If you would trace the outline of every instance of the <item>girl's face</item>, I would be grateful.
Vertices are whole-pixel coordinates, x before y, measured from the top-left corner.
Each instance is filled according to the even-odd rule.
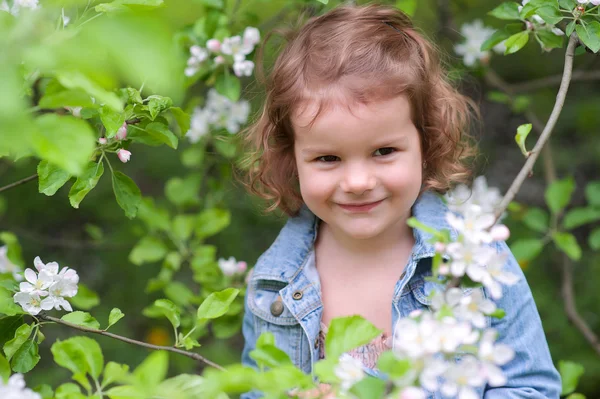
[[[309,105],[293,116],[292,121],[295,134],[295,156],[302,198],[309,209],[332,229],[340,238],[360,240],[378,238],[388,233],[399,236],[408,229],[405,221],[411,216],[411,208],[419,194],[422,181],[422,160],[419,134],[410,117],[410,104],[405,95],[393,99],[367,105],[354,105],[351,114],[346,106],[336,106],[322,112],[310,128],[309,123],[314,115],[315,107]]]

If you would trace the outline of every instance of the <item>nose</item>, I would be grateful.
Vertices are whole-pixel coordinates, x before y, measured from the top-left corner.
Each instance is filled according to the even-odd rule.
[[[360,195],[375,188],[377,180],[372,170],[368,166],[361,163],[355,163],[353,164],[347,164],[344,171],[344,175],[340,184],[341,189],[345,192]]]

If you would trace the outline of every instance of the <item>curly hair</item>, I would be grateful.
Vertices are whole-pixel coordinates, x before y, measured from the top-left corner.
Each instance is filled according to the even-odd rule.
[[[346,98],[366,104],[406,95],[410,102],[412,120],[420,135],[423,158],[427,165],[423,177],[423,189],[444,193],[455,184],[468,182],[472,174],[467,161],[476,155],[476,148],[468,132],[473,117],[479,115],[475,103],[452,86],[442,65],[436,47],[414,28],[408,16],[399,10],[388,6],[371,5],[367,6],[343,6],[308,20],[299,30],[277,31],[287,39],[286,46],[278,56],[269,75],[261,78],[266,88],[266,98],[260,115],[246,130],[246,141],[250,148],[247,163],[248,168],[246,185],[250,191],[271,202],[268,212],[278,209],[291,216],[297,214],[303,202],[299,190],[294,151],[294,134],[291,118],[301,105],[317,99],[318,111],[313,120],[339,98],[340,91]],[[257,64],[261,65],[263,52],[268,35],[259,49]]]

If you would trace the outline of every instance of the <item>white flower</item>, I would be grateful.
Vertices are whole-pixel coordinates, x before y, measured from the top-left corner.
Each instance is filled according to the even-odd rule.
[[[600,5],[600,0],[577,0],[578,3],[584,5],[586,5],[590,3],[594,5],[595,6]]]
[[[518,276],[508,271],[504,270],[504,267],[508,254],[506,253],[496,255],[491,258],[486,266],[487,272],[481,281],[485,287],[489,290],[491,296],[495,299],[500,299],[502,296],[502,288],[501,284],[510,285],[516,284],[519,280]]]
[[[1,4],[0,2],[0,11],[3,11],[10,12],[10,8],[6,0],[3,0]]]
[[[12,8],[10,11],[8,5],[5,0],[0,8],[1,10],[7,11],[16,16],[17,16],[22,8],[27,9],[34,9],[38,8],[39,4],[39,0],[14,0]]]
[[[131,156],[131,152],[127,150],[123,149],[119,149],[117,152],[117,155],[120,161],[124,163],[128,162],[129,161]]]
[[[207,96],[206,104],[204,108],[196,108],[193,113],[190,128],[186,134],[192,143],[197,142],[200,138],[208,133],[211,126],[220,129],[226,129],[231,135],[239,132],[241,126],[247,122],[250,111],[250,105],[248,101],[244,100],[233,102],[226,97],[221,95],[214,89],[209,89]]]
[[[65,310],[72,312],[73,310],[69,302],[62,297],[58,296],[53,296],[51,295],[41,301],[41,308],[45,310],[49,310],[53,308],[57,310],[61,310],[61,306]]]
[[[422,387],[429,391],[433,392],[438,390],[439,386],[439,378],[446,370],[448,366],[447,362],[441,359],[432,357],[428,357],[424,359],[423,366],[422,370],[419,376],[419,382]]]
[[[431,313],[423,313],[420,320],[416,320],[409,318],[403,318],[398,321],[394,330],[393,347],[398,354],[412,359],[415,359],[434,354],[440,351],[442,347],[441,338],[439,334],[439,323],[433,319]]]
[[[476,19],[470,24],[467,23],[462,25],[461,29],[461,33],[466,39],[464,43],[455,45],[455,52],[463,57],[463,61],[466,66],[473,66],[477,61],[481,61],[485,63],[489,60],[490,55],[490,51],[481,51],[481,47],[486,40],[494,34],[495,30],[491,28],[485,27],[480,19]],[[502,51],[501,45],[493,49],[498,52]]]
[[[219,55],[220,56],[216,56],[214,59],[215,64],[220,65],[225,63],[225,60],[223,56]]]
[[[127,122],[124,122],[118,129],[116,135],[115,133],[115,138],[118,140],[123,140],[127,138]]]
[[[246,60],[241,60],[243,61],[238,61],[234,62],[233,67],[235,75],[239,77],[244,76],[251,76],[254,69],[254,64],[252,61]]]
[[[201,137],[205,136],[209,131],[208,120],[208,116],[206,111],[202,109],[197,107],[195,108],[191,119],[190,128],[186,133],[186,135],[191,143],[195,143],[199,141]]]
[[[465,185],[461,184],[451,191],[447,193],[445,197],[448,203],[449,209],[462,214],[466,208],[473,204],[481,207],[483,213],[494,213],[500,204],[502,197],[498,188],[492,187],[488,187],[485,176],[478,176],[473,182],[471,190]]]
[[[250,42],[248,43],[244,42],[240,36],[232,36],[234,37],[225,38],[221,45],[221,53],[233,56],[235,61],[240,61],[244,60],[246,55],[250,54],[253,50],[254,44]]]
[[[471,322],[476,328],[485,328],[486,324],[485,316],[492,314],[497,308],[494,302],[484,297],[481,290],[474,290],[468,296],[461,297],[459,305],[455,310],[455,314],[458,319]]]
[[[189,77],[194,75],[199,69],[201,63],[205,61],[208,57],[208,51],[205,49],[197,45],[190,46],[190,57],[187,62],[188,67],[185,70],[185,75]]]
[[[35,316],[43,309],[45,310],[49,310],[53,307],[42,307],[41,303],[42,301],[39,295],[31,292],[18,292],[13,296],[14,302],[18,304],[28,313]]]
[[[436,310],[442,309],[442,307],[447,306],[451,309],[458,305],[463,297],[463,291],[459,288],[451,288],[444,292],[439,291],[435,291],[431,301],[431,306]]]
[[[480,370],[480,365],[476,358],[467,355],[460,363],[455,364],[451,364],[444,374],[445,380],[441,388],[441,393],[446,396],[461,399],[478,399],[480,397],[473,388],[480,387],[486,382]]]
[[[355,384],[363,379],[365,375],[362,362],[347,354],[344,354],[340,356],[338,365],[335,366],[334,371],[335,375],[341,380],[341,385],[340,385],[342,392],[346,392]]]
[[[42,399],[41,395],[27,388],[22,374],[15,374],[10,376],[6,385],[1,377],[0,379],[0,398],[5,399]]]
[[[206,44],[207,49],[212,52],[214,53],[218,53],[220,50],[221,44],[219,40],[215,39],[209,39]]]
[[[426,399],[426,393],[420,388],[410,386],[402,389],[397,397],[397,399]]]
[[[461,234],[463,235],[466,241],[473,244],[488,243],[492,241],[491,235],[488,231],[495,222],[495,218],[493,214],[489,213],[483,213],[481,208],[476,205],[471,205],[464,209],[465,212],[458,216],[450,212],[446,213],[446,219],[450,226],[457,230]]]
[[[25,293],[29,293],[33,295],[44,296],[48,294],[46,290],[50,287],[54,280],[52,275],[46,270],[40,271],[39,276],[36,272],[29,268],[27,268],[24,273],[25,279],[28,281],[20,283],[20,291]]]
[[[218,265],[224,275],[228,276],[232,276],[236,274],[240,274],[246,271],[247,267],[247,263],[243,261],[238,261],[233,257],[228,258],[227,260],[223,258],[218,259]]]
[[[496,334],[496,330],[490,329],[485,331],[481,340],[478,353],[484,375],[489,385],[493,387],[497,387],[505,385],[507,381],[502,371],[498,366],[504,365],[514,358],[515,353],[514,350],[507,345],[503,344],[495,344]]]
[[[14,279],[21,282],[24,278],[20,275],[20,271],[19,267],[12,263],[8,257],[8,246],[7,245],[0,247],[0,273],[12,273]]]
[[[462,277],[466,274],[474,281],[481,283],[488,271],[485,268],[489,260],[493,258],[496,252],[493,248],[486,246],[475,245],[467,243],[453,242],[447,246],[447,253],[452,257],[449,268],[450,274],[455,277]]]
[[[253,47],[260,42],[260,33],[258,29],[254,27],[247,27],[244,31],[243,38],[244,44]]]

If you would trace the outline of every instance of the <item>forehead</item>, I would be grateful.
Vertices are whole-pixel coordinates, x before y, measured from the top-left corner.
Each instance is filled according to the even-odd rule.
[[[314,99],[301,101],[291,114],[292,125],[296,134],[344,129],[350,131],[356,128],[368,127],[374,130],[380,127],[385,129],[405,124],[412,124],[410,100],[403,94],[390,99],[368,102],[367,103],[348,98],[339,93],[336,97],[329,97],[326,101]]]

